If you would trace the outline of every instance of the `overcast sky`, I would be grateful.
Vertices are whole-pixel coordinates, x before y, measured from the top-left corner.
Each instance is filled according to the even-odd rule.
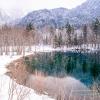
[[[0,0],[0,9],[2,9],[9,13],[9,14],[17,16],[21,16],[26,14],[31,11],[41,9],[45,9],[43,8],[50,9],[55,8],[62,7],[70,9],[76,7],[78,5],[79,5],[85,1],[87,0]]]

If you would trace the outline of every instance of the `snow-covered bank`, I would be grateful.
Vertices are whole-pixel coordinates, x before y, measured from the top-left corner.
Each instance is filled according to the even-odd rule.
[[[54,100],[52,99],[46,95],[40,95],[35,93],[34,90],[31,89],[21,85],[19,85],[12,80],[7,76],[6,75],[2,75],[1,77],[0,75],[0,100],[34,100],[32,99],[37,100]]]
[[[13,94],[9,94],[12,93],[11,86],[12,88],[14,84],[14,92],[13,97],[14,96],[13,100],[17,100],[16,99],[19,95],[19,99],[20,97],[19,92],[21,91],[22,94],[20,95],[24,95],[25,98],[23,99],[26,100],[34,100],[32,99],[37,100],[54,100],[52,99],[46,95],[40,95],[36,94],[33,90],[28,88],[15,83],[14,81],[7,76],[3,74],[5,74],[7,72],[6,65],[13,61],[18,59],[23,56],[23,54],[21,55],[16,55],[16,52],[13,53],[13,55],[11,51],[10,53],[10,57],[8,54],[8,56],[6,55],[0,56],[0,100],[8,100],[9,95],[13,96],[12,95]],[[76,49],[80,49],[80,51],[83,47],[83,49],[87,49],[87,48],[91,51],[95,51],[98,50],[94,48],[93,49],[91,45],[87,47],[86,46],[81,46],[81,48],[79,47],[72,47],[68,48],[65,46],[64,46],[60,48],[52,48],[54,47],[47,45],[49,46],[38,45],[40,46],[32,46],[31,48],[27,47],[25,49],[25,55],[24,53],[25,57],[27,55],[33,54],[35,52],[45,52],[60,51],[75,51]],[[75,81],[71,83],[74,83],[71,85],[75,84],[74,82],[77,80],[73,80]],[[13,84],[10,83],[14,82],[13,83]],[[23,93],[24,90],[24,94]],[[23,100],[22,98],[21,100]]]
[[[85,45],[84,44],[80,46],[73,46],[71,47],[63,46],[55,48],[54,48],[50,45],[40,45],[32,46],[30,50],[32,51],[30,52],[47,52],[60,51],[66,52],[70,51],[75,52],[95,52],[100,50],[97,45],[95,46],[91,44]],[[25,51],[28,52],[29,52],[29,48],[27,46]]]
[[[69,47],[65,45],[60,46],[62,47],[57,47],[55,48],[51,45],[40,45],[26,46],[22,47],[24,46],[17,47],[19,46],[11,46],[7,47],[7,52],[5,48],[6,47],[2,47],[2,51],[0,51],[1,56],[2,55],[5,54],[6,51],[7,55],[10,55],[11,57],[18,54],[19,55],[26,55],[27,53],[30,54],[28,53],[41,52],[52,52],[56,51],[69,52],[79,52],[86,53],[84,52],[88,53],[92,52],[96,52],[100,50],[99,45],[89,44],[88,45],[84,44],[83,45],[77,46],[71,46]]]
[[[14,56],[12,57],[4,55],[2,56],[0,56],[0,100],[34,100],[32,99],[37,100],[54,100],[52,99],[46,95],[39,95],[34,92],[35,91],[31,89],[23,86],[16,83],[9,77],[5,75],[3,75],[7,72],[6,65],[15,60],[19,59],[19,58],[23,56],[19,55],[21,56]]]
[[[22,56],[14,56],[12,57],[5,55],[1,56],[0,57],[0,75],[2,75],[6,73],[7,72],[6,65],[15,60],[21,57]]]

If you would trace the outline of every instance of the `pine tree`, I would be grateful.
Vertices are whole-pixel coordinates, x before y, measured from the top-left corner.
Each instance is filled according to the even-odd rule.
[[[53,46],[55,49],[58,45],[57,40],[57,35],[55,33],[53,40]]]
[[[31,31],[33,28],[33,26],[30,22],[28,25],[27,23],[26,29],[27,31]]]
[[[86,45],[87,42],[87,35],[88,31],[86,23],[83,27],[83,40]]]
[[[74,45],[78,45],[77,34],[75,34],[74,39]]]
[[[71,44],[71,40],[72,28],[70,24],[68,22],[66,25],[66,33],[68,37],[68,44]]]
[[[61,47],[63,41],[62,40],[62,36],[61,31],[58,35],[58,46]]]
[[[53,41],[53,45],[56,49],[56,47],[61,47],[63,41],[62,38],[62,34],[60,32],[57,36],[55,33]]]
[[[96,36],[96,40],[99,34],[100,36],[100,22],[96,17],[96,19],[92,26],[93,28],[93,32]]]

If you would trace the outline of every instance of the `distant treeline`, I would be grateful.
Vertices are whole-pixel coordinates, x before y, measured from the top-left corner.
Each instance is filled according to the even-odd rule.
[[[88,46],[88,44],[90,44],[95,47],[95,46],[99,48],[100,40],[100,23],[99,19],[95,19],[91,24],[84,24],[79,28],[74,27],[76,26],[69,24],[71,23],[65,23],[67,24],[63,27],[58,28],[54,28],[49,26],[45,26],[45,27],[41,29],[37,29],[35,26],[30,23],[25,27],[12,27],[5,25],[0,28],[0,50],[1,52],[4,51],[6,52],[10,50],[7,49],[11,49],[8,47],[12,47],[12,51],[13,49],[14,51],[16,46],[16,50],[20,51],[21,53],[25,46],[29,46],[31,49],[31,46],[40,44],[47,45],[51,45],[56,48],[57,47],[67,46],[68,47],[77,46],[81,47],[84,44]]]

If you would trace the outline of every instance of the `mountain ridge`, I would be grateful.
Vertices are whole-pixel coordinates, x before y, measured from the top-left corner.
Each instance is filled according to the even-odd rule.
[[[34,26],[39,27],[43,27],[47,25],[54,27],[61,27],[67,25],[65,24],[69,22],[70,24],[77,25],[85,24],[90,22],[96,18],[99,18],[100,16],[100,0],[87,0],[87,1],[83,3],[79,6],[78,6],[75,8],[71,9],[63,8],[63,7],[51,9],[49,9],[51,10],[47,9],[38,10],[30,12],[25,16],[20,19],[16,20],[11,22],[10,24],[20,26],[25,26],[30,23],[32,23]],[[10,17],[5,18],[7,17],[1,17],[2,15],[0,17],[0,22],[7,22],[9,18]]]
[[[35,26],[40,27],[47,25],[54,26],[59,26],[57,27],[63,26],[68,22],[70,22],[72,24],[84,24],[88,23],[97,17],[100,17],[100,0],[88,0],[79,6],[70,10],[65,8],[59,8],[48,10],[46,9],[42,10],[34,11],[30,13],[21,19],[19,23],[17,24],[24,26],[25,26],[30,23],[34,24]]]

